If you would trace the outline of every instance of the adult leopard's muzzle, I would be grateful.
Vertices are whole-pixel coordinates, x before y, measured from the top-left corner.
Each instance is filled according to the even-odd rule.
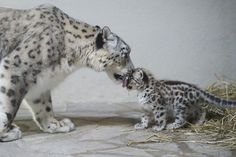
[[[126,58],[125,62],[126,60],[126,64],[125,69],[129,70],[127,71],[134,69],[135,68],[130,57],[131,56],[124,57]]]
[[[134,69],[134,66],[130,57],[131,56],[125,56],[125,57],[122,63],[122,67],[120,73],[114,73],[114,75],[115,79],[119,80],[123,80],[123,78],[124,74],[128,73],[130,70]]]
[[[115,66],[112,68],[108,70],[107,71],[108,76],[113,80],[118,83],[122,83],[123,82],[123,78],[124,74],[125,74],[129,71],[135,68],[134,67],[134,66],[131,59],[129,55],[128,56],[124,56],[122,57],[122,61],[120,65],[121,66]]]

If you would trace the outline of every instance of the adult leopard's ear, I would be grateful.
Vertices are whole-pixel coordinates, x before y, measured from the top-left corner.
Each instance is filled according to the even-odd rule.
[[[106,41],[111,34],[112,34],[109,27],[108,26],[104,26],[102,30],[102,34],[103,40],[105,43]]]
[[[98,33],[96,40],[96,48],[99,49],[103,48],[104,43],[106,42],[108,38],[111,34],[111,32],[109,28],[110,27],[104,26],[101,31],[102,32]]]

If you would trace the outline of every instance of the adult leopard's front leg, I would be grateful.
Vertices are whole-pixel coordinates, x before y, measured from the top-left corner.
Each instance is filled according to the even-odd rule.
[[[26,98],[27,102],[32,112],[34,120],[39,127],[39,128],[45,132],[53,133],[60,132],[69,132],[75,129],[75,125],[72,123],[70,119],[65,118],[61,120],[57,120],[54,116],[53,110],[52,107],[51,96],[50,91],[47,91],[39,96],[38,98],[27,98],[27,95]]]
[[[27,86],[26,88],[23,79],[20,75],[15,74],[14,72],[10,70],[8,65],[9,61],[5,59],[1,61],[0,66],[0,72],[1,70],[0,79],[0,141],[4,142],[7,141],[11,141],[15,140],[20,139],[22,135],[20,130],[16,125],[12,124],[13,121],[21,103],[21,102],[27,91]]]

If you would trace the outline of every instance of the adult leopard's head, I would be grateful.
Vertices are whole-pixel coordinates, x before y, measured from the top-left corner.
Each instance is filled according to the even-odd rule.
[[[129,70],[134,68],[133,64],[130,58],[130,54],[131,50],[128,44],[123,41],[119,36],[112,32],[111,33],[110,29],[106,26],[99,30],[99,32],[96,38],[96,47],[97,51],[94,53],[93,58],[94,64],[92,64],[97,66],[93,68],[98,71],[105,71],[112,80],[116,82],[122,82],[122,78],[123,74],[127,72]]]

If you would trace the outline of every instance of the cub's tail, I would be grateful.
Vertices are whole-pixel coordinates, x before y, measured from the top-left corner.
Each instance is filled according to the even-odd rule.
[[[205,91],[201,90],[200,94],[201,98],[207,102],[215,105],[219,107],[226,108],[236,108],[236,101],[234,101],[222,99],[216,96],[215,95]]]

